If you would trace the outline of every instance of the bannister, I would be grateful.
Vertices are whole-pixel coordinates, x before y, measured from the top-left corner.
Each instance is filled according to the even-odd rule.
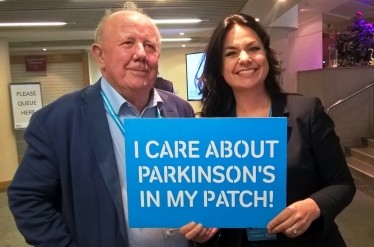
[[[347,97],[336,102],[329,107],[327,109],[327,114],[329,114],[329,111],[333,108],[349,99],[360,93],[373,86],[374,84],[373,82],[372,84],[368,85],[365,87],[354,93]]]

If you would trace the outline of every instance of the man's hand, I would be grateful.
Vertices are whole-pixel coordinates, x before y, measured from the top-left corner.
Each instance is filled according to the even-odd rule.
[[[179,232],[184,235],[186,239],[194,241],[199,243],[203,243],[207,241],[213,237],[217,232],[219,228],[203,228],[202,224],[197,224],[194,222],[190,222],[190,223],[184,226],[179,229]]]

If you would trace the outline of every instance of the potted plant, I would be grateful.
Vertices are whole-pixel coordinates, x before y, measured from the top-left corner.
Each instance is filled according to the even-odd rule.
[[[338,58],[338,66],[345,67],[351,67],[366,66],[370,65],[370,61],[372,60],[372,57],[374,45],[373,36],[374,28],[372,24],[368,23],[364,20],[361,12],[357,12],[354,18],[354,22],[352,26],[348,27],[346,31],[338,34],[336,37],[335,49],[337,50]]]

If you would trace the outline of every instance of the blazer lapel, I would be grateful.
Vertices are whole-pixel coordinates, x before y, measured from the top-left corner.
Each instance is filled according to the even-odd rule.
[[[86,107],[82,107],[82,112],[85,123],[85,126],[90,139],[90,143],[92,147],[100,170],[109,192],[110,193],[117,211],[120,221],[121,231],[126,241],[128,240],[125,223],[125,219],[122,200],[119,177],[115,157],[111,136],[103,103],[100,92],[101,89],[99,81],[96,84],[90,87],[82,93],[82,97],[87,103]]]
[[[169,100],[169,98],[167,94],[162,92],[159,89],[158,92],[163,102],[163,107],[161,111],[163,117],[168,118],[174,118],[179,117],[176,105],[175,103]]]

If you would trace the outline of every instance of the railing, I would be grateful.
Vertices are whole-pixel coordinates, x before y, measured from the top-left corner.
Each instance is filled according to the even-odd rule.
[[[374,83],[373,83],[369,85],[356,92],[349,96],[345,98],[340,100],[333,104],[329,107],[327,109],[327,114],[329,114],[329,111],[336,106],[342,103],[358,94],[373,86],[374,84]]]

